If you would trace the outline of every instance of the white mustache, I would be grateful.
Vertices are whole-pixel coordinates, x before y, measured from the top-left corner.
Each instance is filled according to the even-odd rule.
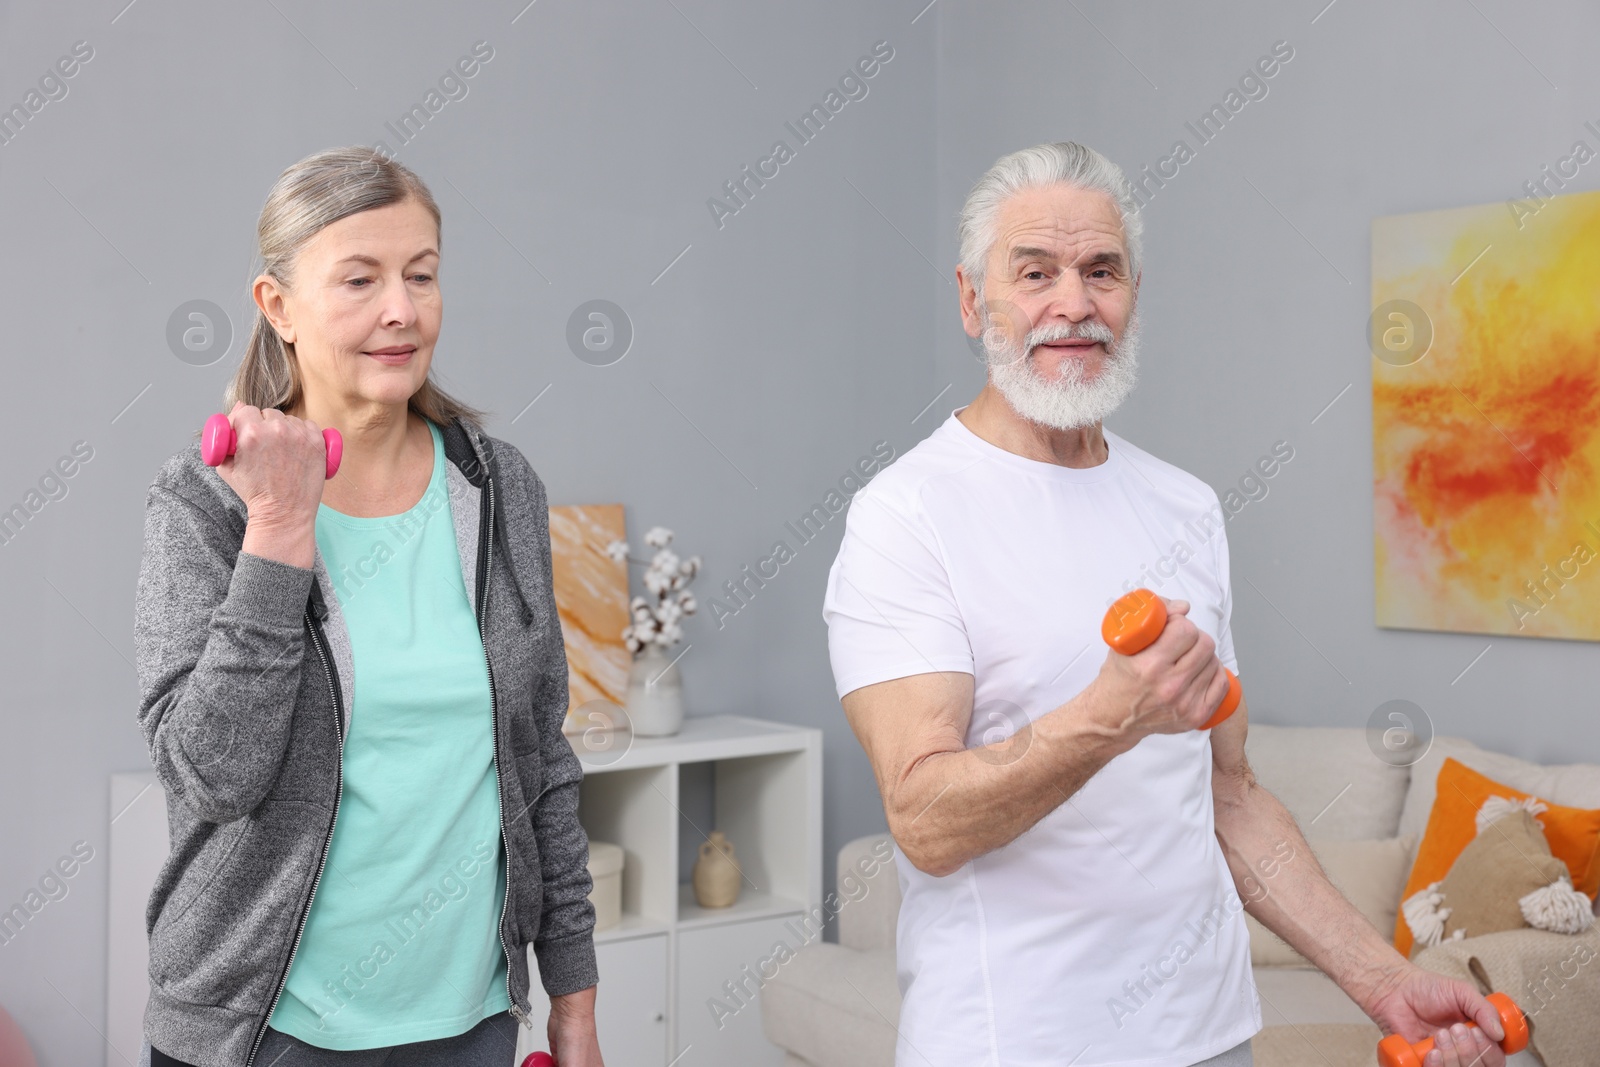
[[[1026,350],[1030,351],[1035,347],[1041,344],[1071,339],[1085,339],[1099,342],[1109,347],[1115,341],[1111,329],[1102,323],[1087,320],[1076,324],[1057,324],[1038,328],[1030,332],[1026,340]]]

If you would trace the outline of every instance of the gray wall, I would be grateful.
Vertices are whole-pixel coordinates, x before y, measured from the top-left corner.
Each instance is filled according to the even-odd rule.
[[[0,1003],[20,1019],[46,1067],[123,1060],[102,1043],[107,773],[149,766],[135,723],[132,610],[145,485],[219,400],[249,327],[253,224],[269,184],[284,166],[323,146],[392,140],[386,129],[481,39],[495,55],[398,155],[430,182],[445,214],[446,325],[435,360],[449,388],[496,413],[488,428],[523,448],[558,502],[624,501],[634,532],[661,523],[707,560],[703,596],[757,559],[879,439],[904,452],[982,384],[955,311],[953,216],[972,179],[1000,153],[1045,139],[1083,139],[1133,171],[1153,161],[1277,39],[1291,42],[1296,56],[1146,210],[1146,379],[1112,427],[1223,489],[1280,439],[1297,455],[1231,525],[1238,653],[1256,716],[1267,721],[1360,725],[1386,699],[1415,700],[1440,729],[1535,759],[1600,759],[1591,720],[1593,645],[1379,631],[1373,626],[1366,264],[1372,215],[1506,199],[1600,114],[1587,48],[1600,16],[1573,0],[1526,20],[1508,0],[1382,6],[1369,0],[1294,5],[940,3],[752,5],[696,0],[343,8],[296,2],[233,8],[161,0],[87,8],[0,6],[0,104],[16,103],[80,39],[95,54],[0,152],[0,280],[14,409],[0,454],[0,504],[9,509],[80,439],[94,456],[0,553],[7,624],[0,790],[0,906],[19,900],[80,839],[96,856],[0,955]],[[681,665],[694,714],[736,712],[822,727],[826,732],[826,851],[884,824],[870,773],[834,699],[819,600],[843,520],[837,520],[720,630],[702,615]],[[705,203],[777,138],[879,39],[895,58],[736,215],[717,227]],[[631,351],[611,367],[588,366],[567,349],[566,321],[578,304],[601,297],[622,305],[637,331]],[[232,351],[208,367],[179,361],[166,342],[168,316],[197,298],[220,304],[235,326]]]

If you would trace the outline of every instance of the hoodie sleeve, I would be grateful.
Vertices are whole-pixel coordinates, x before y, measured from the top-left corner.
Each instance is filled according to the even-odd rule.
[[[589,897],[594,884],[587,868],[589,840],[576,814],[584,768],[562,730],[569,699],[567,657],[554,595],[546,488],[519,449],[506,448],[520,466],[530,500],[533,546],[543,562],[533,587],[526,592],[543,634],[531,703],[537,722],[543,768],[543,789],[531,810],[539,846],[544,911],[534,947],[545,992],[554,997],[597,985],[598,974],[593,937],[595,913]]]
[[[192,500],[157,482],[147,491],[143,551],[136,592],[135,644],[140,697],[137,717],[158,776],[171,801],[185,804],[203,821],[225,823],[245,816],[263,800],[284,759],[303,664],[304,616],[314,572],[240,551],[235,537]]]

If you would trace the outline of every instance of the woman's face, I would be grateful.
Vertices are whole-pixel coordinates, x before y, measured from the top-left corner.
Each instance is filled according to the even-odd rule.
[[[363,402],[402,407],[425,382],[441,323],[442,300],[438,282],[438,231],[431,213],[413,198],[402,202],[356,213],[327,226],[308,241],[292,264],[291,290],[285,290],[265,274],[256,280],[256,300],[286,342],[293,343],[307,394],[328,398],[341,407],[360,407]]]

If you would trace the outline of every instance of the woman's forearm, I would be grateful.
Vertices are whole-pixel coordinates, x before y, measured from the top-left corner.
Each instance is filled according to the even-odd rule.
[[[557,1013],[566,1018],[576,1018],[593,1017],[598,986],[592,986],[569,994],[555,995],[550,997],[552,1013]]]
[[[250,518],[247,525],[240,551],[289,565],[309,569],[315,564],[315,522],[279,522],[271,520]]]
[[[220,823],[237,819],[255,808],[277,777],[287,746],[294,695],[301,678],[304,607],[313,579],[310,571],[250,553],[233,554],[216,534],[215,522],[180,495],[158,487],[151,490],[146,511],[146,543],[136,595],[135,634],[140,693],[138,719],[162,784],[174,801],[185,803],[203,820]]]

